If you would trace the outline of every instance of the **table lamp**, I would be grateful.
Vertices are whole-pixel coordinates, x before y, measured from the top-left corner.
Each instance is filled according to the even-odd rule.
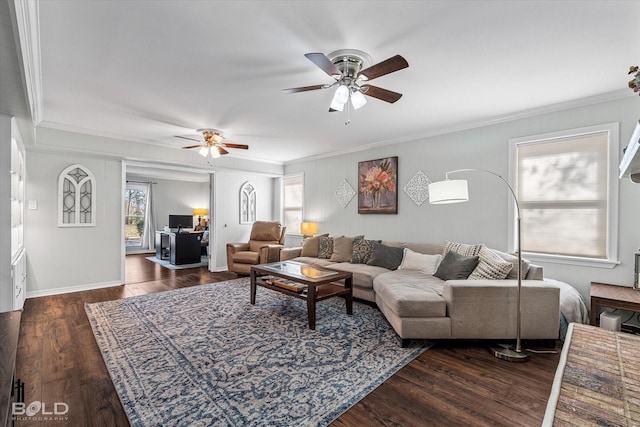
[[[208,209],[206,208],[194,208],[193,210],[193,214],[194,216],[198,216],[198,225],[201,225],[202,216],[206,216],[208,213]]]
[[[302,222],[300,227],[303,238],[311,237],[317,233],[318,229],[318,224],[314,222]]]

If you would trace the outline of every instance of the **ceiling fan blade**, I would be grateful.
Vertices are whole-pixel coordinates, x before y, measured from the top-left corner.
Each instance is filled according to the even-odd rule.
[[[250,147],[247,145],[243,144],[225,143],[220,144],[226,148],[244,149],[248,149]]]
[[[328,111],[331,113],[331,112],[335,112],[340,110],[338,110],[334,109],[330,107]]]
[[[314,86],[309,86],[293,88],[283,89],[282,92],[286,94],[296,93],[321,89],[328,87],[328,85],[312,85]]]
[[[388,59],[377,64],[375,64],[366,69],[361,71],[358,75],[359,78],[364,77],[365,80],[372,80],[381,76],[406,68],[409,66],[408,62],[400,55],[396,55]]]
[[[175,135],[177,136],[173,136],[179,138],[193,141],[200,142],[200,140],[198,139],[191,138],[183,136],[179,136]]]
[[[204,145],[202,144],[197,144],[199,145],[195,145],[182,147],[184,149],[190,149],[194,148],[201,147]]]
[[[337,68],[325,54],[321,53],[308,53],[304,55],[312,62],[326,73],[332,77],[336,79],[340,79],[343,75],[341,71]]]
[[[370,85],[366,84],[361,86],[365,95],[373,97],[390,103],[394,103],[399,100],[402,96],[402,94],[385,89]]]
[[[215,147],[217,148],[219,153],[221,154],[219,155],[225,155],[230,153],[222,147],[221,146],[217,146],[219,147]]]

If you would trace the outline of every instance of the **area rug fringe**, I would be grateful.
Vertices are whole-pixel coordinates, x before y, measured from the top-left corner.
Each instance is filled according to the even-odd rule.
[[[86,305],[85,309],[108,370],[126,413],[132,426],[172,425],[261,426],[326,426],[430,346],[429,341],[417,342],[406,348],[400,348],[395,333],[382,314],[375,307],[355,302],[352,316],[346,315],[343,300],[335,297],[318,304],[316,331],[308,330],[305,302],[259,287],[255,306],[250,306],[248,278],[235,280]]]

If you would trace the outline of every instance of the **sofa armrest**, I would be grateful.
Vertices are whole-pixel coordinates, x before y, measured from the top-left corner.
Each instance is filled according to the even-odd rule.
[[[516,337],[517,323],[517,280],[454,280],[445,282],[443,289],[443,296],[447,305],[447,312],[452,324],[452,338],[465,339],[512,339]],[[523,280],[521,292],[521,337],[528,339],[557,339],[559,331],[560,305],[559,287],[549,282],[538,280]]]
[[[283,248],[280,252],[280,261],[284,261],[293,259],[298,257],[302,255],[301,254],[302,247],[289,247],[287,248]]]
[[[226,247],[227,259],[227,266],[230,271],[233,267],[233,255],[237,252],[242,251],[246,251],[250,248],[248,243],[227,243]]]
[[[279,261],[280,257],[280,252],[284,246],[280,244],[265,244],[259,248],[259,263],[262,264],[275,262]]]

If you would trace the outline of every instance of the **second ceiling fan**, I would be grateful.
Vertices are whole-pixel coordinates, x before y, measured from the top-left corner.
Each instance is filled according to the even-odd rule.
[[[225,148],[240,149],[248,149],[249,145],[241,144],[227,143],[223,142],[224,138],[218,130],[212,129],[198,129],[198,132],[203,133],[204,142],[196,145],[181,147],[184,149],[200,148],[199,153],[204,157],[211,155],[212,158],[216,158],[229,153]],[[194,141],[197,141],[194,139],[182,136],[177,137]]]
[[[370,62],[369,55],[362,51],[351,49],[345,49],[330,53],[328,56],[322,53],[310,53],[304,54],[307,58],[336,81],[331,84],[326,84],[283,89],[284,94],[288,94],[329,88],[337,86],[329,111],[342,111],[346,103],[350,100],[355,109],[361,108],[366,102],[364,95],[376,98],[392,104],[401,98],[402,94],[365,83],[374,79],[408,67],[408,62],[400,55],[396,55],[386,60],[362,70],[366,62]]]

